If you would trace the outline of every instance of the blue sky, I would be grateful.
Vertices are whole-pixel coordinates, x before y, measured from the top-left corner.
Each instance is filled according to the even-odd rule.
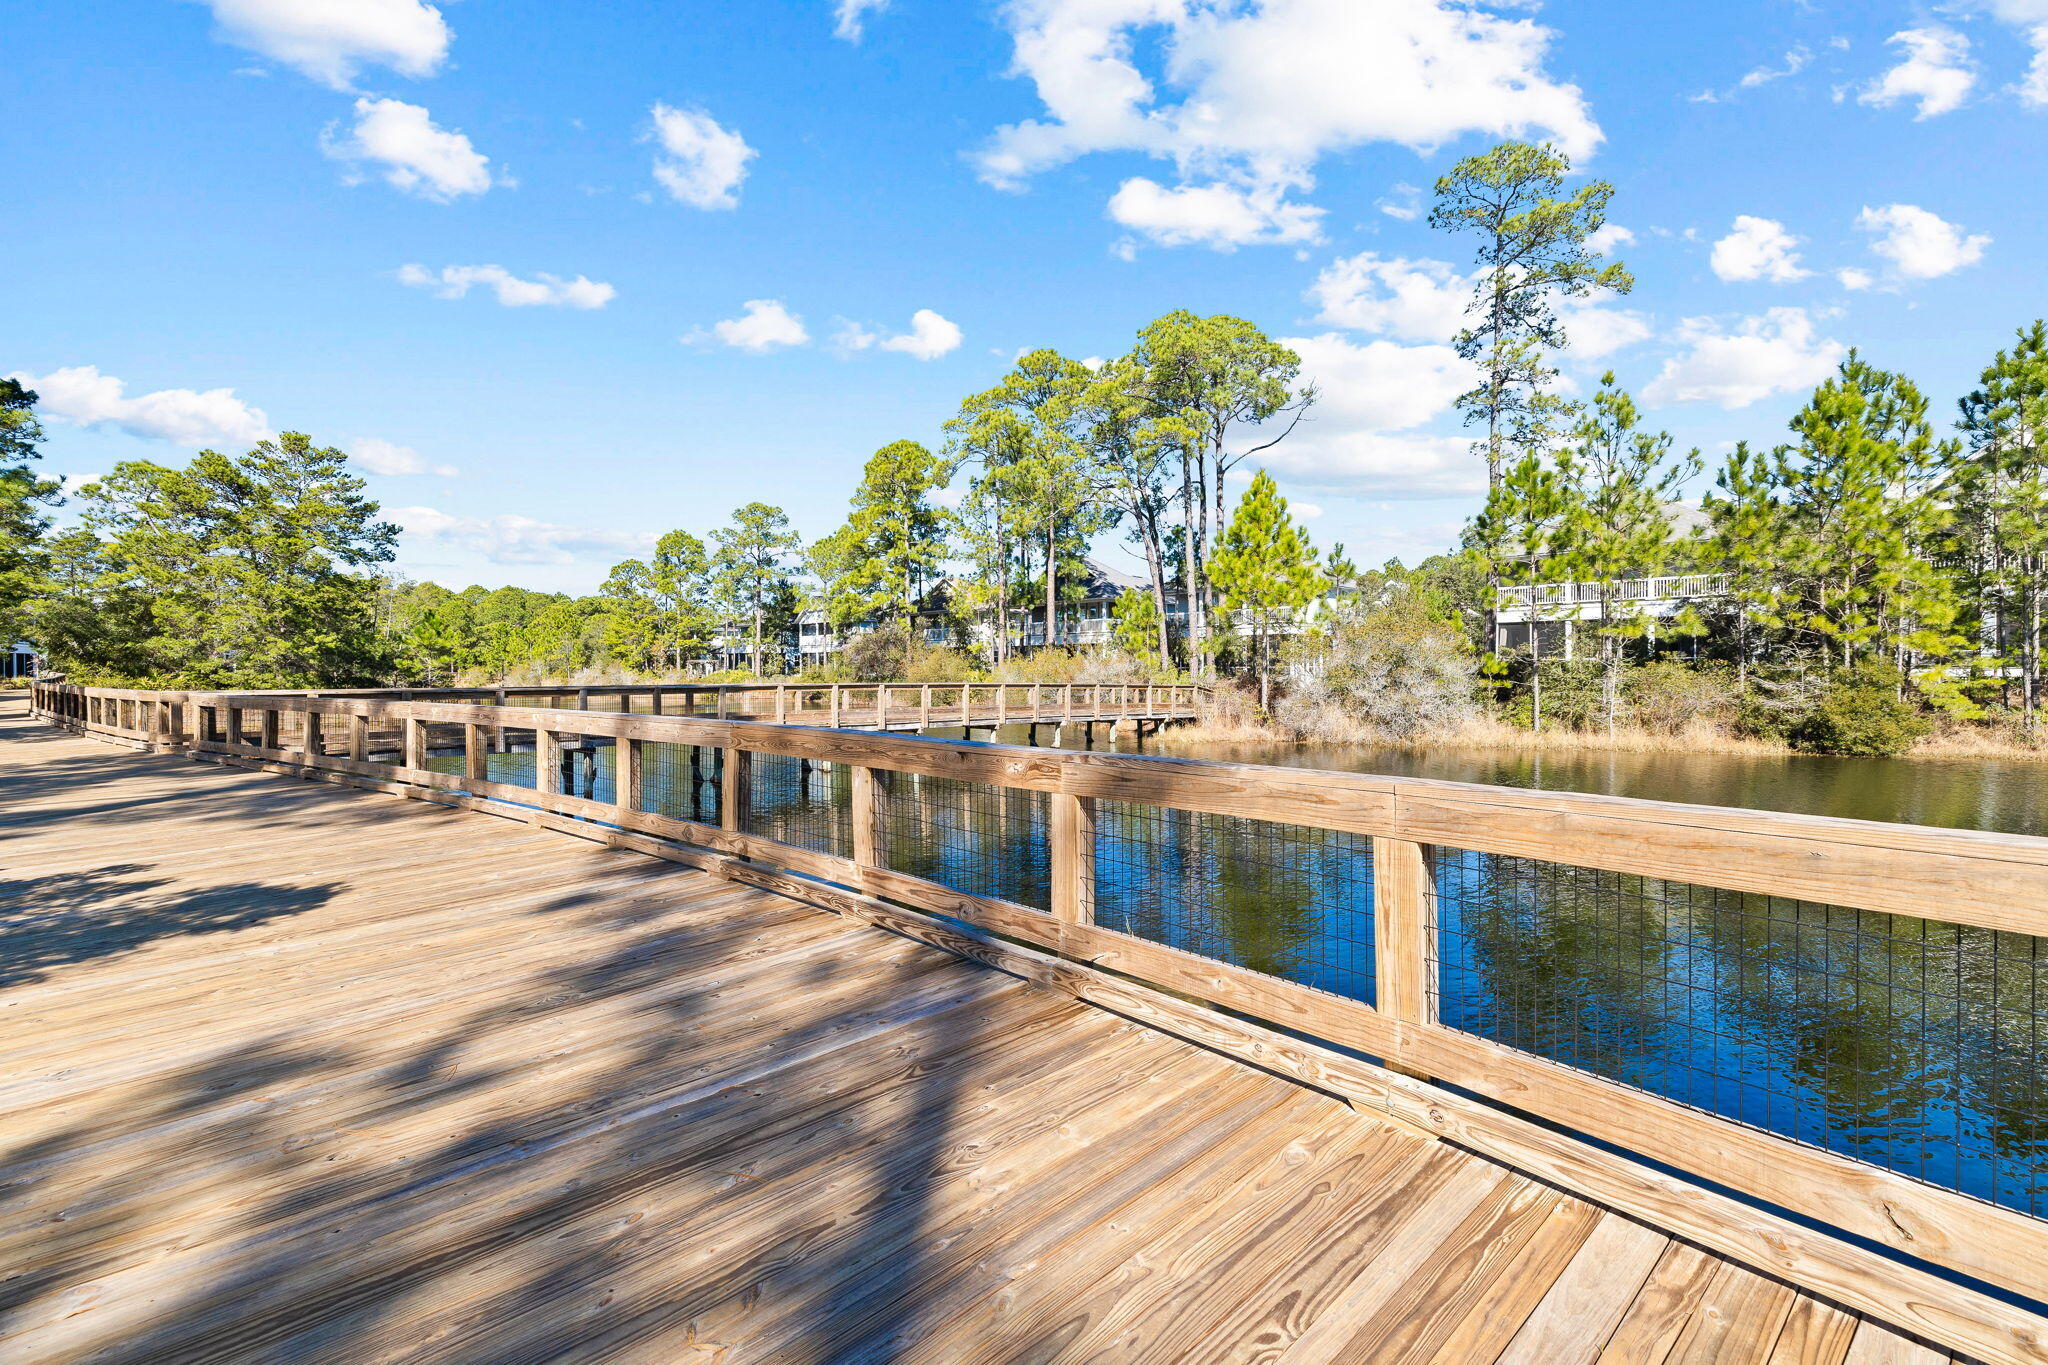
[[[1577,320],[1568,376],[1584,388],[1609,364],[1678,439],[1716,459],[1734,438],[1768,441],[1848,345],[1919,380],[1944,421],[1991,353],[2048,304],[2042,252],[2048,129],[2048,0],[1828,3],[1452,5],[1431,0],[1094,0],[560,4],[405,0],[16,0],[0,133],[16,183],[0,207],[11,277],[0,325],[0,367],[44,391],[50,469],[75,477],[294,428],[356,453],[387,509],[407,526],[399,568],[426,579],[583,590],[671,526],[703,533],[752,499],[781,503],[808,537],[836,525],[863,458],[898,437],[940,444],[943,420],[1027,347],[1109,356],[1168,308],[1234,312],[1299,345],[1326,401],[1270,465],[1322,543],[1341,539],[1366,560],[1442,549],[1470,508],[1477,468],[1447,407],[1464,376],[1446,349],[1470,253],[1414,216],[1436,174],[1503,135],[1556,139],[1617,188],[1612,215],[1639,288]]]

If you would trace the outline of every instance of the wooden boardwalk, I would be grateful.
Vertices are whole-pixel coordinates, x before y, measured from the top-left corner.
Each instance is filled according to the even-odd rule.
[[[23,701],[0,701],[0,1360],[41,1361],[1295,1361],[1939,1362],[1951,1356],[1456,1147],[1362,1116],[1330,1097],[918,943],[710,875],[478,814],[116,748],[28,722]]]

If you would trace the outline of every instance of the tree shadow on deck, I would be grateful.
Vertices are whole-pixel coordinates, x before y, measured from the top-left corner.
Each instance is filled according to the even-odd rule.
[[[293,886],[251,881],[181,890],[169,878],[144,876],[152,870],[150,864],[123,864],[82,872],[0,880],[0,988],[43,980],[53,968],[127,952],[159,939],[180,935],[224,933],[307,911],[328,901],[338,889],[335,885]]]
[[[265,1033],[197,1054],[191,1064],[70,1103],[62,1126],[0,1157],[0,1262],[22,1268],[0,1284],[0,1342],[20,1331],[30,1361],[76,1349],[106,1360],[600,1359],[662,1341],[684,1356],[818,1360],[846,1329],[886,1330],[897,1291],[919,1274],[930,1201],[958,1143],[958,1112],[995,1079],[1014,980],[805,907],[784,911],[732,886],[648,862],[644,887],[546,897],[507,926],[508,942],[557,927],[599,940],[602,950],[493,978],[487,964],[449,975],[446,997],[415,1000],[411,1033],[349,1027],[281,999]],[[681,877],[705,909],[678,912]]]

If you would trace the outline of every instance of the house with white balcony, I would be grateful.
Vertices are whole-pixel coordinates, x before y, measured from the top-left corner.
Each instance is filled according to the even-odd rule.
[[[1644,620],[1650,640],[1655,640],[1658,623],[1675,618],[1689,606],[1727,597],[1732,592],[1732,575],[1725,573],[1691,573],[1594,582],[1565,582],[1502,586],[1494,612],[1495,653],[1530,649],[1533,638],[1539,640],[1544,656],[1573,658],[1581,626],[1599,627],[1610,613],[1617,619]]]

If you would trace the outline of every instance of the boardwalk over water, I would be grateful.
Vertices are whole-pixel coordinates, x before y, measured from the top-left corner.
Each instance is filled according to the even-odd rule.
[[[867,923],[688,867],[461,810],[110,746],[33,722],[15,698],[0,704],[0,1242],[0,1356],[10,1361],[318,1360],[1003,1361],[1031,1360],[1948,1361],[1952,1354],[1458,1146],[1151,1027]]]

